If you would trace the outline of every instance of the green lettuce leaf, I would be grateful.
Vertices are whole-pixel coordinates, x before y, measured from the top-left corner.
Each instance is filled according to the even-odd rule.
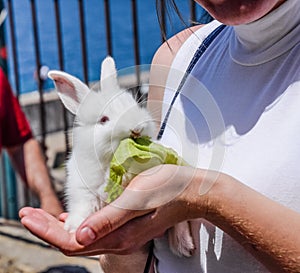
[[[107,194],[106,202],[109,203],[115,200],[123,191],[132,178],[141,172],[161,164],[187,165],[183,160],[173,149],[165,147],[162,145],[152,142],[149,137],[141,137],[135,139],[131,138],[127,138],[121,141],[117,149],[114,154],[110,164],[110,171],[108,183],[104,190]]]

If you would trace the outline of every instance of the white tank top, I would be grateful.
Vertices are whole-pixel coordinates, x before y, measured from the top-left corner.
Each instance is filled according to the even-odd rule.
[[[212,43],[197,63],[173,107],[161,142],[175,149],[192,165],[202,168],[217,169],[234,177],[264,195],[300,213],[300,42],[300,0],[288,0],[276,10],[259,20],[249,24],[235,27],[226,27]],[[209,223],[200,219],[194,221],[193,231],[197,244],[197,251],[192,258],[179,258],[171,254],[166,237],[155,241],[154,253],[158,260],[157,269],[159,273],[196,273],[200,272],[217,273],[240,273],[269,272],[237,243],[219,229]],[[174,59],[168,79],[164,97],[163,118],[183,74],[195,52],[204,39],[219,23],[215,22],[201,28],[185,42]]]

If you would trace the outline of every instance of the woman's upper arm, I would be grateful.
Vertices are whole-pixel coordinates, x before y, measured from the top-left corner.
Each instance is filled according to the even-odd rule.
[[[157,128],[159,127],[161,119],[161,114],[162,102],[164,94],[164,91],[170,67],[178,51],[182,45],[190,36],[193,33],[201,26],[199,25],[184,30],[172,37],[166,42],[162,44],[156,52],[153,58],[150,71],[149,87],[148,100],[148,108],[151,112],[152,116],[157,124]]]

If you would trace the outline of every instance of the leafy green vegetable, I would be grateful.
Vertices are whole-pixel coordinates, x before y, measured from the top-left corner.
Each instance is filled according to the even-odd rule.
[[[141,172],[161,164],[187,165],[178,155],[175,151],[162,145],[152,142],[149,137],[142,137],[134,139],[132,138],[127,138],[121,141],[114,155],[110,164],[110,171],[108,185],[104,188],[108,195],[106,202],[109,203],[115,200],[123,191],[132,178]]]

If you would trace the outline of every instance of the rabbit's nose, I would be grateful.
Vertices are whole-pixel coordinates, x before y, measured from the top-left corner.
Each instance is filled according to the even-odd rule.
[[[133,138],[137,138],[140,137],[143,130],[143,127],[137,127],[132,130],[131,131],[131,135],[129,135]]]

